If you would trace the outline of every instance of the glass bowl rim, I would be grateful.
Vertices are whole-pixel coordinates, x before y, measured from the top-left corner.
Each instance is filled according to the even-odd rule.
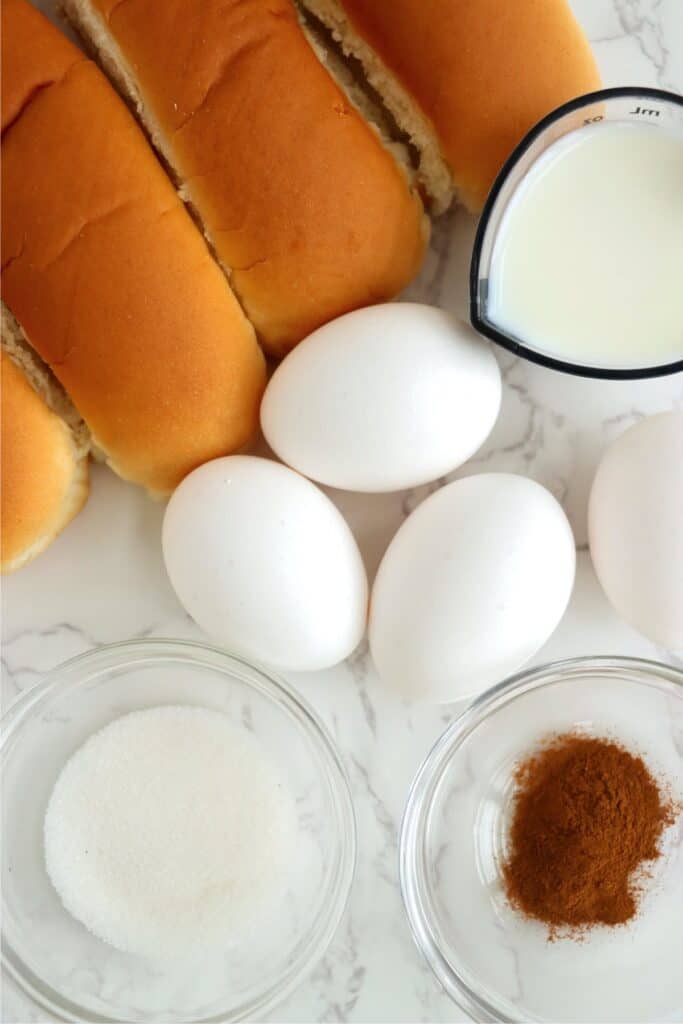
[[[671,363],[648,367],[624,369],[602,367],[568,361],[545,354],[519,340],[512,339],[482,317],[479,311],[478,292],[480,265],[483,247],[492,213],[500,193],[519,161],[536,140],[546,129],[566,115],[594,103],[614,98],[643,97],[672,103],[683,108],[683,94],[650,86],[617,86],[585,93],[557,107],[536,123],[511,152],[496,177],[486,199],[477,227],[470,265],[469,282],[469,308],[471,324],[476,331],[514,355],[541,366],[584,378],[623,380],[646,379],[671,375],[683,370],[683,357]]]
[[[43,698],[64,686],[80,687],[86,680],[77,678],[83,668],[101,672],[125,665],[131,658],[137,663],[165,657],[189,664],[210,665],[226,675],[234,673],[241,683],[283,709],[289,721],[289,726],[306,735],[321,756],[334,806],[335,819],[340,841],[336,864],[325,903],[314,922],[302,953],[260,992],[229,1012],[223,1011],[196,1019],[195,1024],[225,1024],[264,1015],[290,995],[325,954],[330,945],[348,905],[357,861],[357,826],[348,775],[333,737],[312,706],[292,686],[270,670],[214,645],[198,641],[156,637],[134,639],[99,645],[64,661],[47,672],[40,680],[14,699],[0,717],[0,763],[4,761],[7,745],[19,726],[30,719]],[[27,967],[6,943],[3,933],[0,961],[3,970],[21,992],[39,1007],[52,1013],[59,1020],[81,1024],[116,1024],[119,1018],[97,1014],[64,996]]]
[[[414,943],[441,987],[457,1006],[474,1020],[488,1024],[520,1024],[530,1018],[520,1016],[508,1017],[453,968],[441,950],[430,921],[424,910],[424,892],[418,880],[417,862],[424,847],[425,830],[433,802],[434,788],[447,761],[479,724],[511,701],[528,692],[554,684],[563,679],[579,676],[603,669],[641,673],[640,684],[651,685],[664,681],[680,689],[683,700],[683,669],[663,662],[633,657],[605,656],[583,656],[549,662],[519,672],[488,689],[462,711],[438,738],[418,769],[410,788],[400,828],[398,867],[401,896]]]

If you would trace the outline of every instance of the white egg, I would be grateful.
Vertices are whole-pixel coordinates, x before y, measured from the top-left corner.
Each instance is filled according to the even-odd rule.
[[[392,303],[353,311],[318,329],[291,352],[274,374],[266,390],[261,409],[261,425],[267,440],[280,459],[310,478],[333,487],[364,492],[383,492],[415,486],[438,478],[462,464],[482,445],[496,421],[501,399],[500,371],[490,348],[471,328],[440,309],[412,303]]]
[[[316,486],[283,465],[255,457],[233,456],[211,461],[190,474],[175,491],[168,505],[163,524],[163,550],[166,567],[177,596],[189,614],[210,637],[233,652],[281,669],[312,670],[333,666],[351,653],[362,638],[366,624],[368,591],[366,574],[356,542],[340,512]]]
[[[494,473],[468,477],[446,486],[426,499],[400,528],[384,556],[372,591],[369,635],[372,658],[384,683],[405,697],[445,702],[471,697],[516,671],[543,645],[558,624],[571,596],[575,571],[575,543],[568,520],[555,498],[543,486],[521,476]]]
[[[620,615],[655,643],[673,650],[683,650],[683,410],[648,417],[630,428],[611,445],[600,463],[592,488],[589,504],[589,537],[591,554],[597,575],[609,600]]]

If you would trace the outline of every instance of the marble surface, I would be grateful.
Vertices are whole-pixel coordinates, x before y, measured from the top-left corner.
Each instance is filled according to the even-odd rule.
[[[324,673],[288,677],[314,705],[339,742],[351,782],[358,820],[359,864],[348,911],[328,953],[298,990],[268,1018],[279,1021],[461,1021],[467,1019],[440,990],[412,943],[397,887],[396,836],[408,788],[417,767],[443,728],[458,714],[459,707],[406,706],[379,687],[364,646],[347,663]],[[95,645],[142,636],[199,637],[199,633],[180,608],[165,577],[160,550],[161,508],[99,466],[94,468],[92,498],[82,515],[36,563],[2,583],[2,695],[5,706],[56,664]],[[505,381],[501,418],[485,447],[458,475],[497,469],[526,474],[546,485],[563,502],[574,528],[578,551],[578,576],[568,614],[534,662],[575,655],[614,654],[670,658],[616,618],[596,582],[586,544],[586,498],[596,464],[607,443],[642,415],[683,405],[683,377],[632,383],[588,381],[557,374],[498,353]],[[592,40],[606,85],[645,84],[683,92],[683,3],[679,0],[573,0],[573,6]],[[475,222],[458,210],[437,224],[425,270],[409,296],[465,314],[467,269]],[[371,575],[398,525],[433,487],[375,497],[330,492],[355,529]],[[47,1020],[7,983],[2,992],[2,1020],[7,1024]]]

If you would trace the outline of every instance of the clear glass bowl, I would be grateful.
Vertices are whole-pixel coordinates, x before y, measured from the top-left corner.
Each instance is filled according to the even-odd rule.
[[[683,96],[655,88],[629,86],[606,89],[581,96],[559,107],[544,118],[528,133],[511,154],[495,180],[482,212],[473,249],[470,271],[470,319],[476,330],[518,356],[551,368],[586,377],[617,379],[645,378],[671,374],[683,370],[683,358],[673,363],[623,368],[565,361],[536,347],[525,339],[507,333],[491,319],[488,308],[489,278],[496,239],[506,212],[516,191],[536,161],[550,146],[569,133],[583,127],[604,122],[646,122],[655,129],[667,129],[683,137]]]
[[[629,659],[583,658],[548,665],[520,674],[488,691],[446,730],[419,770],[407,802],[400,842],[400,877],[403,899],[416,943],[445,991],[477,1021],[562,1021],[581,1022],[680,1021],[683,1008],[683,821],[667,830],[639,915],[625,926],[592,930],[585,939],[560,938],[550,942],[544,926],[527,920],[508,906],[500,882],[516,763],[548,733],[578,728],[596,735],[609,735],[641,753],[654,771],[683,787],[683,671],[660,664]]]
[[[282,682],[218,649],[196,643],[148,640],[106,646],[66,662],[15,702],[3,718],[0,751],[3,778],[2,801],[2,964],[18,986],[38,1005],[63,1021],[220,1022],[259,1017],[287,995],[323,956],[340,921],[351,886],[356,854],[355,821],[346,775],[330,736],[310,708]],[[249,944],[213,962],[162,966],[119,952],[94,937],[65,911],[45,873],[42,836],[43,818],[53,783],[67,759],[93,732],[127,712],[164,704],[191,704],[218,710],[255,734],[276,761],[295,798],[298,814],[297,859],[284,905],[268,918],[268,934],[250,935]]]

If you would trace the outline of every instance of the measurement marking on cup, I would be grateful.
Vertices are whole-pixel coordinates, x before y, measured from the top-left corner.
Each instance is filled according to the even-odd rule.
[[[588,118],[583,121],[584,126],[600,122],[604,119],[603,115],[598,115],[593,117]]]
[[[638,106],[634,111],[628,112],[632,115],[638,115],[660,117],[660,111],[656,109],[645,109]]]

